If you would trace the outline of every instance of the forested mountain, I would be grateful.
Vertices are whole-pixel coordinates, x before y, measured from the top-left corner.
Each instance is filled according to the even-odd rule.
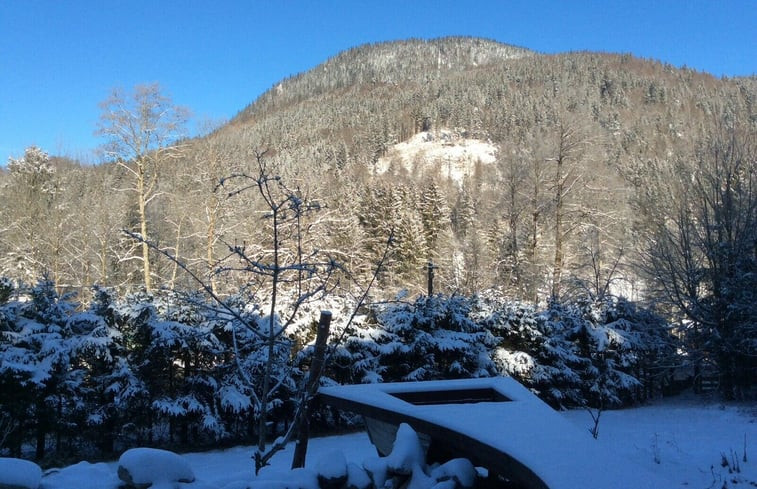
[[[519,298],[542,299],[569,293],[578,286],[600,294],[611,280],[625,278],[625,293],[646,288],[634,263],[642,249],[643,206],[666,171],[691,171],[686,163],[702,143],[726,124],[736,124],[754,138],[756,79],[726,80],[625,55],[581,53],[547,56],[489,41],[469,38],[449,38],[432,41],[410,41],[364,46],[344,52],[310,71],[282,81],[223,126],[203,138],[183,142],[155,175],[146,214],[151,236],[161,247],[191,264],[216,264],[229,244],[257,242],[256,204],[218,189],[220,179],[249,167],[255,153],[264,151],[273,171],[323,206],[312,238],[359,275],[375,263],[391,230],[395,235],[392,265],[381,278],[383,287],[422,290],[427,259],[436,262],[438,282],[444,290],[474,291],[496,286]],[[111,163],[85,168],[74,162],[32,154],[3,173],[2,274],[32,280],[47,271],[62,288],[85,288],[94,283],[128,287],[141,282],[134,242],[119,231],[123,228],[138,231],[139,212],[129,190],[135,190],[127,165]],[[392,147],[420,133],[455,135],[441,144],[449,149],[447,160],[424,161],[424,152],[412,155],[417,164],[400,163]],[[494,147],[495,161],[468,160],[455,180],[445,170],[457,156],[453,149],[475,138]],[[159,286],[189,285],[180,270],[158,256],[151,274]]]
[[[640,230],[644,216],[636,209],[659,183],[658,175],[688,161],[698,146],[726,122],[738,125],[754,138],[756,79],[724,79],[626,55],[579,53],[546,56],[491,41],[469,38],[447,38],[431,41],[414,40],[363,46],[342,53],[309,71],[280,82],[227,123],[203,138],[182,141],[174,156],[162,162],[146,213],[151,237],[163,248],[195,266],[215,264],[233,243],[256,243],[260,229],[253,196],[231,196],[217,185],[221,178],[251,167],[256,152],[266,151],[266,161],[288,184],[322,205],[311,237],[358,275],[367,272],[378,258],[391,229],[394,233],[393,262],[381,278],[384,289],[424,290],[426,260],[433,259],[440,290],[469,292],[495,286],[518,298],[539,299],[573,293],[578,286],[600,293],[611,279],[626,279],[623,291],[636,293],[646,287],[634,262],[644,244]],[[130,173],[114,161],[90,168],[56,157],[35,164],[33,155],[26,165],[11,164],[3,174],[2,274],[32,280],[46,270],[61,288],[87,288],[94,283],[125,287],[143,282],[135,244],[120,229],[139,230],[139,216]],[[399,163],[394,146],[423,132],[449,149],[447,160],[425,161],[423,152],[412,155],[418,164]],[[452,179],[446,170],[458,157],[454,149],[473,139],[494,147],[495,162],[479,162],[469,154],[460,178]],[[190,285],[183,273],[157,255],[151,274],[157,286]]]

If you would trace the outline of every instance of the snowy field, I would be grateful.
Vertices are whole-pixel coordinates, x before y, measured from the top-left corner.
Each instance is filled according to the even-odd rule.
[[[741,488],[757,487],[757,405],[724,405],[683,396],[634,409],[603,412],[600,421],[598,442],[633,464],[640,465],[669,481],[671,488],[704,489]],[[219,451],[183,454],[197,477],[195,483],[164,486],[192,489],[227,488],[245,488],[253,478],[252,447],[238,447]],[[83,461],[76,465],[44,471],[41,489],[71,489],[75,488],[116,489],[119,485],[116,462],[91,464]],[[360,464],[376,454],[365,433],[347,435],[312,439],[309,446],[307,466],[312,467],[333,456],[335,450],[343,452],[347,460]],[[276,472],[286,471],[291,463],[292,447],[274,456],[272,465],[262,472],[269,477]],[[578,427],[587,430],[593,423],[587,411],[572,411],[562,414]],[[609,489],[613,488],[613,475],[597,467],[597,478]]]
[[[757,405],[727,405],[684,396],[633,409],[603,412],[600,419],[598,441],[616,453],[671,482],[670,488],[712,489],[757,487]],[[590,414],[585,411],[571,411],[563,414],[575,424],[588,428],[593,425]],[[609,478],[607,488],[613,488]],[[598,478],[602,470],[598,467]],[[745,449],[747,461],[744,462]],[[724,456],[727,462],[724,466]]]

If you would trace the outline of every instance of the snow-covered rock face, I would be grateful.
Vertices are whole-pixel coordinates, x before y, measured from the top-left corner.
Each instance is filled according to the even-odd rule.
[[[387,173],[394,164],[410,173],[438,172],[443,177],[448,178],[460,184],[466,176],[472,176],[478,163],[489,165],[496,161],[498,149],[493,143],[467,137],[466,131],[460,130],[450,130],[443,129],[436,131],[425,131],[417,134],[407,141],[396,144],[388,149],[386,155],[378,160],[375,171],[379,174]]]
[[[42,472],[40,467],[36,464],[32,462],[20,459],[12,458],[4,458],[0,457],[0,488],[25,489],[37,489],[40,485],[42,477]]]
[[[118,470],[118,476],[129,487],[144,489],[156,484],[179,482],[189,483],[195,480],[194,474],[188,462],[181,456],[170,451],[148,448],[136,448],[125,451],[119,459]]]

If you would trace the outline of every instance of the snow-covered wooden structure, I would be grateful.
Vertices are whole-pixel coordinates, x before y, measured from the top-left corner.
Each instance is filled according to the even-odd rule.
[[[505,376],[484,379],[353,385],[321,388],[317,394],[320,402],[364,416],[372,442],[385,455],[400,423],[406,423],[428,441],[431,451],[443,451],[448,455],[467,458],[477,465],[488,469],[491,477],[507,480],[519,487],[535,489],[607,489],[600,481],[606,481],[607,470],[614,474],[614,489],[663,488],[668,486],[653,475],[620,459],[605,449],[585,431],[578,429],[516,381]]]

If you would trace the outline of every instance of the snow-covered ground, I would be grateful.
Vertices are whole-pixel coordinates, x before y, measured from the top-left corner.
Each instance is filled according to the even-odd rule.
[[[705,488],[720,489],[724,488],[757,487],[757,405],[726,405],[715,402],[703,402],[700,398],[683,396],[637,408],[603,412],[600,417],[598,442],[635,463],[640,465],[672,482],[672,488]],[[594,425],[588,411],[569,411],[564,415],[577,425],[588,428]]]
[[[598,443],[634,464],[639,465],[671,482],[671,488],[702,489],[740,488],[757,487],[757,406],[725,405],[690,397],[680,397],[655,403],[640,408],[603,412],[600,419]],[[213,452],[183,454],[197,477],[194,483],[171,486],[196,489],[244,487],[253,477],[252,447],[237,447]],[[93,464],[82,462],[75,465],[46,471],[42,479],[41,489],[71,489],[75,488],[114,489],[118,487],[117,462]],[[375,452],[365,433],[312,439],[309,444],[307,467],[322,465],[324,457],[332,457],[335,450],[341,451],[349,462],[361,463],[375,456]],[[293,447],[275,455],[272,465],[263,471],[269,474],[287,470],[291,462]],[[588,429],[593,423],[587,411],[572,411],[562,414],[578,427]],[[607,489],[613,488],[613,474],[596,467],[597,480],[605,480]]]

